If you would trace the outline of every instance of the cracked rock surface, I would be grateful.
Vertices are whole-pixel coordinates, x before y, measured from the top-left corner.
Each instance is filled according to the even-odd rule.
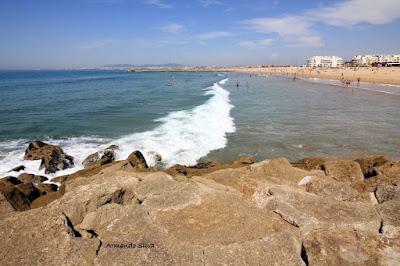
[[[397,185],[400,178],[398,163],[386,161],[379,157],[379,163],[374,163],[373,158],[364,163],[362,169],[358,161],[314,159],[312,167],[304,162],[295,164],[303,169],[294,167],[284,158],[268,160],[252,164],[246,162],[240,167],[216,167],[216,171],[206,171],[200,176],[183,174],[178,171],[168,173],[149,169],[141,172],[128,161],[117,161],[58,179],[64,187],[63,195],[40,207],[16,212],[0,192],[0,265],[268,265],[400,265],[400,204]]]

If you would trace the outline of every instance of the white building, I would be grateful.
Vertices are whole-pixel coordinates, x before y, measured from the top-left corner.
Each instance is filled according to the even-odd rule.
[[[357,55],[352,58],[351,62],[353,66],[370,66],[380,64],[378,65],[387,66],[399,66],[400,64],[400,55]]]
[[[342,66],[344,62],[342,58],[341,57],[333,56],[313,56],[309,58],[307,64],[308,67],[319,68],[319,67],[324,68],[337,68]]]

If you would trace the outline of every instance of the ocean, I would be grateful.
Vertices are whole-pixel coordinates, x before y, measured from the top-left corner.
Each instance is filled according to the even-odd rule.
[[[55,174],[62,175],[82,169],[81,163],[87,156],[112,144],[120,146],[116,158],[125,159],[133,150],[141,150],[150,165],[156,165],[152,154],[159,153],[163,159],[160,166],[165,167],[180,164],[193,165],[199,161],[216,160],[226,164],[243,155],[253,156],[257,160],[279,157],[285,157],[294,160],[309,156],[346,157],[362,156],[368,154],[382,154],[394,159],[399,158],[400,138],[400,87],[379,85],[361,84],[360,88],[344,87],[331,81],[293,80],[284,76],[268,76],[228,73],[128,73],[120,71],[43,71],[0,71],[0,176],[18,174],[7,172],[12,168],[22,164],[27,167],[26,172],[44,174],[38,170],[40,161],[23,161],[24,151],[31,140],[38,140],[61,145],[67,154],[74,156],[76,167]]]

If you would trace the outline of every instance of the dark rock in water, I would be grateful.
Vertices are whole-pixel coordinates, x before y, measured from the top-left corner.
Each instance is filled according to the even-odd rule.
[[[110,163],[114,161],[116,157],[115,151],[112,149],[106,149],[104,152],[103,156],[100,159],[100,165],[102,165]]]
[[[354,160],[359,163],[365,178],[369,178],[377,175],[375,168],[384,164],[389,161],[383,156],[370,156],[362,158],[361,158]]]
[[[96,152],[92,154],[87,157],[82,163],[82,165],[85,167],[83,168],[87,168],[97,165],[98,160],[99,162],[100,157],[98,152]]]
[[[47,174],[56,172],[60,170],[64,170],[70,168],[74,166],[73,157],[66,154],[64,152],[60,146],[48,144],[40,141],[32,141],[29,145],[25,152],[24,159],[29,160],[37,160],[42,159],[40,169],[45,168],[45,173]]]
[[[32,142],[31,142],[25,152],[24,160],[37,160],[42,159],[47,149],[53,146],[40,141],[34,141]]]
[[[143,155],[140,151],[134,151],[128,156],[127,160],[137,169],[147,169],[148,167],[147,163]]]
[[[119,146],[113,144],[109,146],[104,150],[114,150],[114,151],[119,149]]]
[[[108,164],[116,160],[116,155],[115,150],[117,150],[119,146],[115,145],[111,145],[105,149],[102,156],[100,158],[100,153],[98,152],[92,154],[87,157],[82,163],[84,167],[84,168],[97,167],[103,165]]]
[[[40,168],[41,169],[45,168],[45,173],[47,174],[54,173],[58,171],[63,170],[74,167],[73,158],[72,156],[67,155],[61,151],[57,150],[53,150],[52,152],[46,155],[45,156],[42,160]]]
[[[22,173],[24,174],[20,174],[17,178],[19,178],[17,179],[24,183],[41,183],[48,180],[48,178],[44,176],[35,175],[26,173]]]
[[[19,165],[21,166],[18,166],[10,170],[9,172],[19,172],[25,170],[26,167],[23,165]]]

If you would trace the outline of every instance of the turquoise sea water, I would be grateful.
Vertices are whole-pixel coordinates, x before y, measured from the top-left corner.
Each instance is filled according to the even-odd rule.
[[[259,160],[267,158],[283,156],[293,160],[309,156],[356,156],[374,153],[399,158],[400,133],[400,88],[365,84],[361,86],[369,89],[346,88],[332,84],[291,79],[280,76],[267,77],[232,73],[127,73],[116,71],[1,71],[0,76],[0,175],[5,175],[8,170],[22,163],[28,166],[28,172],[37,171],[38,162],[23,162],[22,157],[28,142],[35,138],[62,145],[65,151],[76,158],[77,167],[68,172],[77,170],[81,167],[80,162],[88,155],[112,143],[118,144],[121,148],[117,156],[124,159],[132,150],[141,149],[152,164],[152,152],[160,153],[166,166],[177,163],[193,164],[200,159],[206,160],[213,159],[228,163],[241,155],[250,155]]]

